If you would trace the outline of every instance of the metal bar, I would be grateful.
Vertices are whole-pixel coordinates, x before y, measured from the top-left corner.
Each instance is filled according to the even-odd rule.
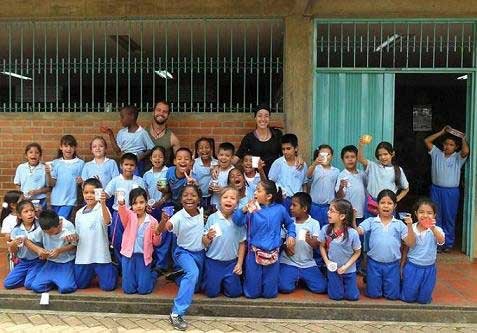
[[[343,67],[343,24],[341,24],[340,27],[340,67]]]
[[[107,107],[107,31],[108,27],[106,23],[104,25],[103,39],[104,43],[104,51],[104,58],[103,69],[104,67],[103,74],[103,110],[106,111],[110,109],[108,108]]]
[[[168,61],[169,63],[168,54],[168,38],[169,26],[169,22],[166,26],[165,46],[166,50],[165,58],[166,60],[166,71],[168,71]],[[168,99],[168,77],[166,74],[165,85],[165,97],[167,101]]]
[[[357,32],[356,27],[356,23],[353,23],[353,67],[356,67],[356,48],[357,50],[356,42],[356,38]]]
[[[464,24],[462,24],[461,35],[461,66],[459,67],[463,67],[464,63],[464,40],[465,28]]]
[[[450,26],[448,21],[447,26],[447,39],[446,56],[446,67],[449,67],[449,38],[450,30],[449,32]]]
[[[116,67],[115,90],[115,95],[116,103],[115,110],[117,111],[119,107],[119,34],[117,24],[116,26]]]
[[[370,36],[369,23],[367,23],[367,32],[366,49],[366,67],[369,67],[369,42],[370,38],[369,38]]]
[[[203,62],[204,67],[203,74],[203,109],[204,113],[206,111],[207,95],[207,24],[204,20],[203,25],[204,37],[203,41],[204,45]]]
[[[330,67],[330,51],[331,53],[330,46],[330,38],[331,40],[330,31],[330,26],[328,23],[327,30],[327,52],[328,50],[327,59],[327,67]]]
[[[178,29],[176,30],[177,42],[177,111],[180,112],[180,101],[181,103],[180,96],[180,51],[180,30]]]
[[[143,38],[144,26],[144,22],[141,22],[140,25],[140,110],[141,112],[145,111],[143,109]]]
[[[256,66],[256,75],[257,73],[256,82],[256,103],[258,106],[259,102],[259,76],[260,70],[259,72],[260,53],[259,49],[260,41],[260,32],[258,26],[257,29],[257,47],[256,52],[257,50],[256,59],[257,59]]]
[[[154,109],[156,101],[155,94],[155,84],[156,72],[155,74],[156,69],[155,65],[155,61],[156,53],[155,55],[156,41],[156,25],[153,21],[152,26],[152,106]]]
[[[233,110],[232,101],[233,89],[232,84],[233,86],[233,27],[230,27],[230,67],[229,92],[229,104],[230,112],[234,111]]]
[[[91,66],[92,66],[91,71],[91,111],[94,112],[94,107],[95,103],[94,98],[94,81],[95,71],[94,67],[95,61],[94,62],[95,56],[95,25],[93,22],[92,27],[92,41]]]
[[[435,68],[435,64],[436,50],[436,24],[434,24],[433,27],[433,48],[432,67]]]
[[[380,46],[383,42],[383,24],[381,21],[380,26]],[[383,49],[385,48],[381,47],[379,51],[380,53],[379,66],[381,69],[382,65]]]
[[[194,58],[193,45],[193,30],[191,26],[190,28],[190,110],[192,113],[193,109],[193,86],[194,88],[193,79],[193,72],[194,74],[193,65]]]
[[[83,72],[82,68],[83,60],[83,40],[82,42],[83,31],[84,30],[80,29],[80,41],[79,49],[80,53],[79,58],[79,69],[80,83],[79,87],[80,91],[80,112],[84,111],[83,110],[83,100],[82,96],[83,92],[82,87],[82,80]]]
[[[129,22],[128,25],[128,55],[127,74],[127,88],[128,93],[127,105],[131,105],[131,57],[131,22]]]
[[[406,68],[409,67],[409,47],[410,31],[410,25],[408,22],[407,26],[407,30],[406,47]]]
[[[56,52],[56,82],[55,86],[56,94],[56,103],[55,108],[56,106],[56,112],[60,111],[59,110],[59,79],[58,75],[59,69],[58,67],[59,63],[59,32],[58,28],[59,24],[57,22],[56,27]]]
[[[12,28],[11,24],[12,23],[8,24],[8,53],[9,61],[8,59],[9,85],[8,93],[9,95],[9,101],[8,106],[9,104],[8,111],[11,112],[12,110],[12,74],[11,76],[12,70],[11,66],[12,60]]]
[[[35,109],[35,55],[35,50],[36,46],[35,42],[36,38],[36,24],[32,22],[32,110],[34,113]]]
[[[46,32],[47,26],[45,23],[44,28],[44,84],[44,109],[45,113],[47,109],[47,97],[46,99],[47,93],[47,34]]]
[[[20,75],[23,76],[23,52],[24,34],[24,27],[25,26],[21,25],[20,34]],[[20,111],[23,112],[23,80],[20,80]]]
[[[246,107],[246,89],[247,59],[247,38],[248,26],[246,23],[244,28],[245,30],[243,36],[244,36],[243,41],[243,88],[242,107],[242,111],[245,111]]]
[[[220,53],[219,55],[220,50],[219,48],[220,44],[219,37],[219,27],[217,24],[216,33],[216,112],[219,112],[220,108],[219,103],[220,92],[220,88],[219,84],[220,82],[219,77],[220,57],[219,59]]]
[[[67,55],[68,59],[67,64],[67,76],[68,80],[67,85],[68,105],[67,110],[68,108],[68,112],[71,112],[71,25],[72,24],[68,25],[68,36]]]
[[[419,66],[421,69],[422,65],[422,42],[423,28],[423,24],[421,21],[420,26],[420,30],[419,47]]]
[[[269,108],[272,109],[272,64],[273,60],[272,56],[273,50],[273,26],[274,25],[270,24],[270,44],[269,67]]]

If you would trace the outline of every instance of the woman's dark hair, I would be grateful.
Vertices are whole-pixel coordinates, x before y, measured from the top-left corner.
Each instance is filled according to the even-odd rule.
[[[352,227],[352,223],[354,218],[354,214],[352,204],[348,200],[344,199],[337,199],[330,202],[330,207],[333,206],[339,214],[344,214],[345,216],[343,228],[343,240],[346,240],[348,237],[348,229]],[[326,233],[329,237],[333,232],[333,224],[329,224],[326,229]]]
[[[33,204],[30,200],[23,200],[18,203],[16,208],[17,216],[17,222],[16,226],[20,226],[23,222],[21,218],[21,213],[23,209],[27,206],[31,206],[35,211],[35,208]],[[35,228],[35,222],[33,225],[33,228]]]
[[[378,153],[379,149],[385,149],[388,153],[392,155],[395,152],[393,147],[391,143],[384,141],[378,144],[375,151],[375,156],[377,160],[379,155]],[[395,156],[393,156],[391,160],[391,162],[394,168],[395,183],[398,188],[401,188],[401,172],[400,168],[395,162]]]
[[[302,192],[296,192],[292,197],[292,199],[296,199],[299,202],[300,206],[305,208],[306,209],[306,213],[309,214],[311,209],[312,201],[311,197],[308,193]]]
[[[129,204],[131,207],[138,197],[142,196],[145,200],[147,203],[148,199],[148,195],[147,192],[143,188],[139,187],[131,190],[129,194]]]
[[[255,118],[260,110],[264,110],[268,111],[269,115],[270,115],[272,111],[271,110],[269,106],[264,104],[260,104],[256,106],[253,111],[254,115]]]
[[[397,202],[397,197],[395,193],[391,190],[387,189],[383,189],[385,190],[380,191],[377,197],[377,203],[378,203],[385,197],[389,197],[393,202],[395,205]]]
[[[266,193],[272,195],[272,199],[271,201],[275,203],[281,203],[283,200],[283,196],[281,188],[277,188],[276,184],[274,181],[270,180],[265,180],[258,183],[262,185]]]
[[[73,135],[64,135],[60,140],[60,145],[68,145],[72,147],[77,147],[77,142]],[[63,156],[61,149],[58,149],[57,158],[62,158]],[[77,157],[76,152],[76,150],[73,155],[73,158]]]
[[[39,151],[41,157],[42,153],[42,150],[41,145],[35,142],[28,144],[25,148],[25,154],[32,148],[37,148],[38,152]]]
[[[420,206],[425,205],[427,205],[431,207],[434,212],[434,214],[438,214],[438,210],[437,206],[430,198],[426,197],[420,197],[414,205],[413,208],[414,215],[418,215],[416,214]]]
[[[24,194],[20,191],[16,190],[12,190],[5,193],[3,201],[7,206],[8,207],[2,207],[0,217],[0,223],[3,223],[3,220],[12,212],[11,205],[13,204],[17,204],[22,196]]]
[[[216,158],[215,147],[215,141],[213,138],[207,137],[202,137],[195,141],[195,146],[194,144],[195,150],[194,158],[196,158],[199,156],[198,153],[198,149],[200,142],[204,141],[209,143],[212,152],[211,156],[214,158]]]

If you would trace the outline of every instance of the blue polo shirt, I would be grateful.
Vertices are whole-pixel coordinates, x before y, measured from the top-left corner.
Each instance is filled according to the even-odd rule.
[[[356,218],[361,218],[364,216],[364,212],[366,203],[366,175],[363,171],[359,170],[355,173],[353,173],[345,169],[346,170],[341,171],[338,176],[335,188],[335,191],[338,192],[340,185],[341,180],[347,178],[348,180],[348,186],[344,188],[345,195],[344,199],[348,200],[356,211]]]
[[[416,241],[415,246],[410,248],[408,254],[408,260],[412,263],[417,265],[426,266],[434,264],[436,260],[437,246],[442,244],[438,244],[436,238],[431,230],[427,229],[421,232],[417,229],[417,223],[413,225],[413,229],[416,235]],[[440,234],[444,234],[443,230],[439,227],[435,226]]]
[[[317,165],[314,170],[312,177],[310,177],[311,185],[310,194],[313,203],[322,204],[328,204],[335,199],[335,188],[337,177],[338,179],[339,171],[336,167],[331,166],[329,169],[325,168],[321,165]]]
[[[434,145],[433,146],[429,153],[432,163],[431,168],[432,184],[442,187],[451,188],[459,187],[461,171],[462,166],[463,166],[467,159],[467,157],[462,157],[459,152],[455,152],[446,158],[445,153]]]
[[[361,244],[358,232],[352,228],[348,228],[348,237],[345,239],[343,234],[336,238],[332,240],[329,245],[328,252],[328,256],[329,260],[337,263],[338,268],[346,264],[350,259],[354,253],[354,251],[361,249]],[[327,226],[322,228],[322,229],[318,238],[321,243],[326,242],[327,234]],[[348,269],[345,273],[352,273],[356,271],[356,263],[353,263]]]
[[[155,199],[153,200],[158,201],[162,198],[163,194],[158,190],[157,185],[158,180],[162,179],[166,179],[166,176],[168,168],[167,166],[164,166],[161,171],[157,172],[154,172],[152,168],[145,173],[144,173],[143,177],[149,197],[150,198]]]
[[[17,167],[14,179],[14,184],[20,186],[20,190],[25,194],[32,190],[37,190],[43,188],[47,186],[47,181],[45,169],[45,164],[40,163],[35,166],[30,166],[28,162],[26,162],[21,164]],[[35,195],[30,199],[41,199],[46,198],[46,193],[42,193]]]
[[[97,163],[94,159],[86,163],[85,164],[82,171],[81,177],[84,181],[90,178],[99,178],[103,188],[115,177],[119,175],[118,167],[116,161],[108,158],[104,159],[103,163]]]
[[[127,127],[120,129],[117,134],[116,139],[117,144],[123,154],[126,153],[132,153],[138,155],[154,148],[154,144],[146,130],[140,126],[135,132],[131,133],[129,132]]]
[[[208,197],[210,196],[208,188],[211,178],[211,166],[205,166],[201,158],[199,157],[195,159],[192,170],[191,175],[198,183],[200,189],[202,193],[202,197]],[[218,163],[216,159],[212,158],[211,165],[214,163]]]
[[[283,156],[274,161],[269,171],[268,178],[274,181],[277,185],[281,187],[288,197],[292,197],[295,193],[303,191],[303,185],[308,182],[308,178],[306,177],[307,169],[306,162],[303,168],[298,169],[296,165],[290,166]]]

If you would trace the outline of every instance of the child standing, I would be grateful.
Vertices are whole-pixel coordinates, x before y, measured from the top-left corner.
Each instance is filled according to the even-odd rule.
[[[257,186],[259,182],[263,180],[267,180],[267,176],[263,168],[264,162],[260,160],[259,161],[256,168],[254,168],[253,163],[253,157],[250,152],[246,152],[243,158],[243,167],[245,179],[252,193],[254,193]]]
[[[151,169],[144,173],[143,179],[145,183],[147,192],[150,199],[154,200],[153,209],[151,213],[156,219],[160,217],[160,208],[166,203],[167,197],[163,195],[162,191],[167,190],[163,187],[166,182],[166,175],[168,168],[165,164],[165,149],[161,146],[157,146],[152,149],[150,159],[151,159],[152,167]]]
[[[453,247],[455,238],[455,223],[459,205],[460,189],[459,190],[461,169],[466,161],[470,151],[466,138],[463,136],[461,141],[462,145],[460,152],[457,151],[460,144],[458,138],[450,135],[444,138],[442,151],[433,144],[434,140],[444,135],[450,127],[446,125],[442,130],[426,138],[425,143],[431,157],[431,166],[432,184],[430,190],[430,196],[432,201],[436,203],[437,207],[437,225],[441,227],[446,235],[445,243],[442,247],[443,252],[447,252]]]
[[[77,287],[81,289],[89,287],[95,275],[98,277],[100,290],[109,291],[115,289],[117,280],[117,269],[112,265],[109,248],[108,233],[108,227],[111,223],[111,215],[106,203],[106,196],[102,189],[99,198],[96,193],[102,186],[99,180],[95,178],[89,178],[83,182],[83,198],[86,205],[77,211],[75,219],[75,227],[78,238],[74,270]]]
[[[331,203],[328,213],[328,217],[329,225],[322,229],[319,237],[321,254],[328,269],[328,295],[330,299],[337,300],[346,300],[355,301],[359,299],[359,291],[357,286],[356,273],[356,261],[359,257],[361,252],[361,244],[358,233],[352,228],[353,218],[353,207],[349,201],[342,199],[337,199]]]
[[[151,265],[152,261],[153,247],[159,245],[161,239],[157,221],[150,215],[146,213],[147,199],[148,201],[147,192],[141,188],[136,188],[131,191],[129,195],[129,204],[132,209],[127,209],[124,200],[119,201],[119,212],[124,229],[124,234],[121,247],[122,261],[122,289],[127,294],[137,293],[142,294],[148,294],[152,292],[157,277],[153,271]]]
[[[199,209],[200,199],[200,191],[196,185],[189,184],[182,188],[180,195],[181,204],[183,208],[169,219],[166,214],[163,214],[160,224],[159,231],[167,230],[173,232],[177,239],[177,245],[174,250],[173,254],[175,261],[184,272],[184,274],[180,280],[178,292],[174,300],[172,310],[169,318],[172,325],[175,329],[184,330],[187,328],[188,324],[183,318],[191,304],[194,292],[198,290],[201,280],[203,270],[204,258],[204,250],[202,241],[202,237],[204,232],[204,223],[203,210]]]
[[[361,235],[365,233],[369,233],[369,245],[367,269],[367,278],[366,293],[368,297],[375,298],[384,297],[391,300],[399,299],[400,295],[400,274],[401,240],[409,247],[413,247],[415,243],[415,235],[412,226],[412,219],[409,217],[405,219],[405,224],[400,220],[394,218],[394,211],[396,207],[397,200],[396,195],[392,190],[383,190],[377,195],[378,209],[378,216],[367,218],[358,227],[354,221],[353,227]]]
[[[9,234],[12,230],[17,224],[17,205],[23,198],[23,193],[17,190],[14,190],[6,192],[2,205],[0,217],[0,221],[2,222],[1,231],[2,234]]]
[[[246,183],[244,173],[239,168],[235,167],[236,168],[231,169],[228,176],[228,186],[235,188],[238,192],[238,208],[240,209],[247,205],[249,201],[254,198],[254,192],[250,186]]]
[[[317,150],[315,150],[313,158],[314,160],[307,171],[307,175],[311,183],[309,192],[312,199],[312,207],[310,214],[313,218],[319,221],[321,228],[328,223],[328,213],[329,205],[335,198],[335,186],[339,172],[339,170],[330,164],[333,158],[333,150],[331,146],[324,144],[319,146]]]
[[[416,235],[416,241],[414,246],[409,249],[407,260],[403,270],[403,274],[401,300],[408,302],[417,302],[422,304],[426,304],[432,302],[432,293],[436,283],[436,264],[435,266],[437,247],[439,245],[443,245],[445,241],[445,235],[441,228],[437,226],[435,220],[437,207],[431,200],[424,198],[418,201],[416,205],[417,208],[415,212],[418,222],[413,225],[413,229]]]
[[[298,137],[294,134],[284,134],[281,139],[281,147],[283,156],[275,160],[271,165],[268,176],[270,180],[273,180],[281,189],[285,197],[284,202],[285,207],[289,210],[291,203],[291,198],[295,193],[305,191],[308,180],[307,175],[307,168],[306,164],[302,167],[298,168],[297,158],[298,154]]]
[[[57,159],[46,165],[46,172],[49,186],[52,187],[50,199],[51,207],[59,216],[69,219],[77,200],[77,192],[78,184],[82,184],[81,173],[85,162],[76,156],[77,140],[71,135],[66,135],[61,138]]]
[[[195,153],[193,166],[191,174],[192,177],[197,180],[200,189],[202,194],[201,206],[207,210],[210,205],[210,201],[211,195],[208,189],[211,179],[211,172],[212,168],[218,165],[218,161],[215,158],[215,143],[213,138],[202,137],[198,139],[195,143]]]
[[[17,167],[14,180],[14,184],[17,185],[17,189],[22,191],[25,197],[32,200],[40,200],[40,205],[46,208],[46,195],[49,191],[44,164],[41,163],[42,149],[38,143],[29,143],[25,149],[25,155],[27,162],[21,164]]]
[[[176,152],[174,158],[174,166],[167,169],[166,177],[171,195],[173,203],[179,203],[180,199],[180,193],[185,185],[197,182],[193,178],[189,176],[192,166],[192,153],[189,148],[181,147]]]
[[[7,289],[17,288],[23,286],[27,289],[31,289],[32,283],[42,266],[44,262],[38,258],[38,255],[34,252],[28,249],[24,244],[25,239],[40,226],[36,225],[35,216],[35,210],[33,204],[27,200],[23,200],[18,204],[17,209],[18,216],[19,216],[17,225],[14,227],[10,235],[10,240],[7,244],[9,249],[9,252],[14,254],[20,261],[7,276],[4,281],[4,287]]]
[[[37,253],[40,258],[46,261],[33,281],[31,287],[34,292],[41,293],[49,291],[53,286],[57,286],[59,293],[69,293],[74,292],[77,288],[74,275],[74,263],[76,246],[73,241],[71,244],[69,239],[75,235],[75,229],[72,223],[64,219],[60,219],[56,212],[49,210],[40,212],[39,221],[40,228],[29,234],[28,239],[25,243],[27,248]],[[41,247],[34,244],[35,243],[42,244]]]
[[[228,175],[231,169],[233,169],[232,160],[234,156],[235,152],[235,148],[232,144],[228,142],[224,142],[219,145],[218,152],[218,172],[214,175],[213,173],[209,187],[210,193],[212,193],[211,201],[211,205],[217,209],[219,205],[219,194],[222,188],[227,187]]]
[[[403,171],[394,161],[395,157],[395,153],[392,145],[388,142],[380,142],[377,146],[375,152],[375,156],[379,163],[366,159],[364,155],[364,146],[370,142],[367,139],[365,134],[360,139],[358,150],[358,160],[365,168],[367,176],[367,189],[368,193],[367,202],[368,213],[372,216],[377,216],[377,197],[380,192],[385,189],[391,189],[397,196],[397,203],[409,193],[409,184]]]
[[[113,160],[106,157],[107,144],[104,138],[100,136],[97,136],[91,141],[90,146],[91,151],[93,155],[93,159],[85,164],[82,171],[81,176],[82,180],[84,181],[90,178],[95,178],[99,180],[103,188],[115,177],[119,175],[119,172],[116,161]]]
[[[297,237],[294,254],[289,252],[287,247],[280,255],[280,267],[279,290],[282,293],[290,293],[295,290],[298,282],[302,280],[310,291],[314,293],[322,293],[326,291],[326,280],[317,265],[313,257],[313,249],[317,249],[320,244],[317,237],[320,231],[320,227],[319,222],[310,217],[309,213],[312,201],[308,193],[298,192],[291,197],[291,203],[290,210],[294,220]]]
[[[209,297],[217,297],[222,289],[225,296],[230,297],[239,297],[242,293],[242,286],[240,278],[246,247],[245,248],[246,231],[244,226],[239,227],[232,222],[232,215],[238,203],[238,192],[235,188],[227,187],[222,190],[220,197],[220,209],[209,217],[205,226],[205,230],[206,234],[202,237],[202,242],[206,248],[203,287],[205,294]]]
[[[248,240],[248,251],[245,263],[244,294],[247,298],[255,298],[259,297],[272,298],[276,297],[278,293],[279,265],[278,259],[281,242],[281,229],[283,225],[287,231],[287,236],[285,245],[290,253],[294,253],[295,241],[295,224],[288,214],[284,206],[280,204],[282,199],[281,191],[277,189],[275,182],[268,180],[259,183],[255,193],[255,202],[252,201],[241,209],[236,210],[233,216],[233,222],[239,226],[243,226],[247,224]]]

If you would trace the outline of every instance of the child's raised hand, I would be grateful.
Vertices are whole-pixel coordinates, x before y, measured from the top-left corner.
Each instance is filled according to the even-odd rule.
[[[106,126],[102,126],[101,125],[100,130],[101,133],[110,135],[114,134],[111,128],[110,128]]]
[[[405,215],[407,216],[403,218],[403,222],[404,221],[406,225],[412,225],[413,223],[412,216],[411,214],[407,214],[409,215]]]
[[[233,273],[237,275],[242,275],[242,266],[238,263],[234,266]]]
[[[75,179],[76,183],[80,185],[83,183],[83,179],[79,176],[78,175]]]

